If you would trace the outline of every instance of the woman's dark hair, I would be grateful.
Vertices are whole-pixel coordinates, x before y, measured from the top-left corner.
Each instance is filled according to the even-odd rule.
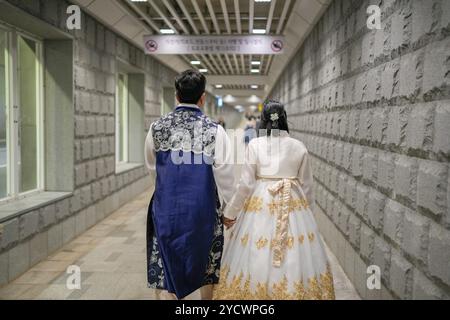
[[[187,70],[179,74],[175,79],[175,85],[177,98],[180,103],[196,104],[200,99],[205,92],[206,84],[206,79],[204,75],[198,71],[194,70]]]
[[[285,110],[284,105],[277,101],[273,100],[266,100],[264,104],[263,110],[261,116],[261,121],[259,129],[262,130],[266,129],[267,135],[271,135],[272,129],[281,130],[289,132],[287,120],[287,114]]]

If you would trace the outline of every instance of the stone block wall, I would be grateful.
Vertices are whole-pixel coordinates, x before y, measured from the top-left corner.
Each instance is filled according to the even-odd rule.
[[[303,141],[312,155],[317,205],[316,216],[323,235],[362,297],[369,299],[450,299],[450,7],[450,0],[334,0],[282,74],[270,95],[286,104],[293,136]],[[366,25],[367,17],[366,9],[371,3],[381,7],[382,30],[369,30]],[[366,285],[368,265],[380,266],[382,285],[381,290],[369,290]]]
[[[116,60],[120,59],[145,72],[145,120],[145,132],[141,132],[145,136],[151,122],[160,116],[162,87],[172,85],[175,72],[151,57],[144,55],[143,51],[116,34],[87,14],[82,11],[82,29],[69,32],[66,28],[66,10],[70,2],[58,0],[40,0],[26,1],[12,0],[8,2],[54,26],[73,35],[74,57],[74,111],[75,137],[73,144],[75,157],[73,166],[75,181],[73,194],[56,202],[51,202],[37,207],[24,214],[13,218],[0,224],[0,285],[6,284],[83,232],[143,191],[150,187],[146,170],[143,165],[116,174],[115,153],[115,84]]]

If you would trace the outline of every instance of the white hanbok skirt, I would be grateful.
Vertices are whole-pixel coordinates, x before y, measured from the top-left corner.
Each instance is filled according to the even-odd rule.
[[[219,283],[214,290],[214,299],[225,300],[266,300],[270,299],[281,300],[335,299],[332,272],[318,230],[313,214],[303,192],[297,180],[285,179],[258,179],[253,194],[247,200],[243,210],[240,214],[236,223],[226,237]]]

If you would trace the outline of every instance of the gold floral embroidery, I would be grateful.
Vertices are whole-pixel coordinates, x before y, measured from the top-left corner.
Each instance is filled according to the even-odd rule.
[[[267,283],[258,283],[256,287],[256,291],[254,295],[255,300],[266,300],[270,299],[270,297],[268,293]]]
[[[290,236],[289,236],[284,244],[288,249],[292,249],[294,245],[294,237]],[[272,239],[270,243],[270,248],[272,248],[276,245],[277,241],[276,239]]]
[[[302,245],[304,241],[304,235],[300,235],[299,237],[299,241]]]
[[[290,300],[291,298],[290,294],[288,292],[288,281],[286,276],[285,275],[281,281],[281,282],[273,284],[273,299],[276,300]]]
[[[221,269],[220,275],[220,280],[214,291],[214,299],[217,300],[303,300],[334,300],[335,296],[332,273],[329,265],[327,265],[326,272],[311,278],[306,281],[302,280],[294,283],[290,292],[288,279],[285,275],[281,281],[272,284],[272,293],[268,292],[269,283],[257,283],[255,290],[251,291],[251,278],[249,274],[244,280],[244,276],[242,272],[238,275],[234,276],[231,282],[228,281],[229,267],[225,266]]]
[[[313,234],[312,232],[308,234],[309,241],[312,242],[315,238],[314,232]]]
[[[307,203],[306,199],[290,199],[288,206],[288,211],[289,213],[293,213],[300,210],[308,208],[309,206]],[[273,215],[277,213],[278,211],[279,206],[281,206],[281,201],[277,201],[273,200],[267,204],[269,209],[270,214]]]
[[[263,206],[263,199],[259,197],[251,197],[247,199],[244,206],[244,212],[249,213],[247,212],[252,212],[257,213],[261,211]]]
[[[295,300],[305,300],[306,298],[306,292],[305,288],[303,284],[303,281],[299,281],[294,283],[294,289],[295,291],[293,296]]]
[[[292,249],[294,245],[294,237],[291,236],[287,238],[286,245],[289,249]]]
[[[257,249],[261,249],[265,247],[267,245],[268,241],[269,240],[263,237],[261,237],[256,243],[256,245]]]
[[[246,235],[244,235],[241,239],[241,244],[244,246],[246,246],[248,242],[249,236],[247,233]]]

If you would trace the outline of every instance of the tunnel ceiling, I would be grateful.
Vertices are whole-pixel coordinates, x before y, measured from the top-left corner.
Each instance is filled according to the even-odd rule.
[[[176,34],[184,35],[213,34],[240,34],[245,35],[254,34],[255,29],[264,30],[267,35],[285,35],[286,42],[285,54],[277,56],[265,55],[217,54],[166,56],[168,55],[155,56],[159,60],[177,71],[181,71],[191,67],[208,69],[209,92],[222,95],[229,90],[233,93],[235,103],[243,105],[256,104],[255,96],[262,100],[266,97],[283,69],[326,8],[331,0],[273,0],[269,1],[241,0],[152,0],[139,2],[128,0],[77,0],[72,2],[82,5],[87,11],[142,48],[144,34],[161,34],[161,30],[172,30]],[[255,75],[250,72],[253,67],[259,69],[259,73]],[[190,65],[193,60],[200,61],[201,65]],[[260,65],[252,65],[251,61],[259,61]]]

